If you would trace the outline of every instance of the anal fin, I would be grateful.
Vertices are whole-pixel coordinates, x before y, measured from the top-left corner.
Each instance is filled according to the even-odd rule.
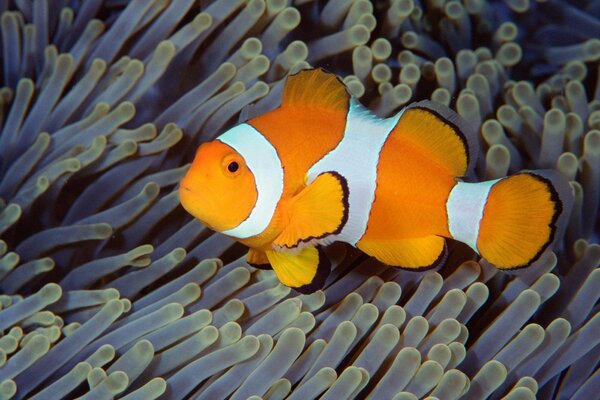
[[[427,237],[400,239],[384,240],[374,240],[364,239],[358,242],[357,246],[360,250],[384,263],[388,265],[411,269],[426,269],[435,267],[445,261],[447,254],[445,239],[439,236],[432,235]]]
[[[271,265],[275,273],[282,284],[293,288],[301,293],[311,293],[323,287],[326,279],[330,271],[330,264],[328,259],[319,248],[311,247],[292,252],[267,251],[266,254]]]

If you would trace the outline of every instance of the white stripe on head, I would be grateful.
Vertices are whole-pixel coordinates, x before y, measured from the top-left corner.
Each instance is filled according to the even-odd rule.
[[[346,126],[344,135],[337,147],[311,167],[308,173],[308,183],[312,182],[319,174],[330,171],[336,171],[347,180],[349,192],[348,199],[348,220],[341,232],[337,235],[325,238],[327,243],[338,240],[354,245],[360,240],[366,230],[372,205],[374,200],[377,181],[377,169],[381,150],[389,135],[396,125],[402,114],[402,111],[392,118],[385,119],[379,118],[371,113],[359,103],[356,99],[352,98],[346,120]]]
[[[231,147],[243,157],[249,169],[254,176],[257,193],[256,203],[249,216],[237,226],[221,233],[237,238],[243,239],[258,235],[266,229],[271,221],[283,192],[284,177],[282,165],[276,150],[266,138],[251,125],[245,123],[236,126],[221,135],[216,139]]]
[[[499,179],[489,181],[476,183],[458,182],[451,191],[446,205],[448,218],[448,224],[449,230],[453,238],[468,245],[478,253],[477,242],[479,233],[480,223],[483,216],[483,213],[491,188]]]

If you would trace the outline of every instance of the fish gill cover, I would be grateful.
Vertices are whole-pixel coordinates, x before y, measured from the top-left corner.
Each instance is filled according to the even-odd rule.
[[[600,389],[600,348],[598,210],[600,195],[600,1],[367,0],[132,0],[0,0],[1,71],[0,98],[0,399],[110,399],[284,399],[484,399],[592,399]],[[446,265],[438,271],[412,272],[386,267],[352,249],[334,244],[327,250],[334,269],[323,290],[302,296],[281,285],[271,271],[256,270],[245,263],[243,247],[205,228],[179,208],[176,186],[198,146],[234,124],[245,105],[258,114],[277,106],[286,76],[310,65],[321,66],[340,75],[352,93],[379,115],[390,115],[409,102],[429,98],[452,107],[479,130],[483,155],[476,166],[480,179],[492,179],[524,169],[555,168],[570,179],[575,202],[561,248],[543,255],[539,266],[512,274],[500,272],[457,245]]]

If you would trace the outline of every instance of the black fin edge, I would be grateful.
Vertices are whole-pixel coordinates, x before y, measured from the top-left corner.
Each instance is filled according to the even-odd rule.
[[[564,211],[563,202],[552,180],[536,173],[536,171],[524,171],[502,179],[506,179],[518,175],[523,174],[527,175],[545,184],[549,191],[551,200],[554,205],[554,212],[551,220],[549,224],[550,230],[550,234],[547,241],[543,244],[535,255],[529,260],[523,264],[508,268],[498,268],[504,271],[513,271],[529,267],[540,259],[540,258],[555,240],[558,227],[558,221]]]
[[[315,275],[312,281],[308,284],[297,287],[292,288],[302,294],[310,294],[314,292],[323,288],[325,282],[331,271],[331,264],[329,258],[325,254],[320,246],[316,248],[318,249],[319,261]]]
[[[272,270],[272,266],[269,264],[257,264],[246,261],[248,265],[249,265],[254,268],[264,270]]]
[[[468,176],[473,173],[480,151],[477,139],[477,133],[470,123],[463,118],[458,112],[450,108],[432,101],[424,100],[410,105],[405,109],[419,109],[428,111],[435,115],[435,116],[449,125],[457,135],[461,141],[465,150],[467,161],[467,165],[464,177]],[[442,113],[450,113],[450,119]]]

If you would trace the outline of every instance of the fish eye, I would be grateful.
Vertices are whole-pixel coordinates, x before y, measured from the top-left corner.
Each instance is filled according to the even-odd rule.
[[[230,177],[234,177],[241,173],[243,164],[239,157],[236,155],[229,155],[224,158],[222,162],[222,167],[225,174]]]
[[[229,172],[234,173],[239,170],[239,164],[235,161],[233,161],[228,164],[227,168]]]

